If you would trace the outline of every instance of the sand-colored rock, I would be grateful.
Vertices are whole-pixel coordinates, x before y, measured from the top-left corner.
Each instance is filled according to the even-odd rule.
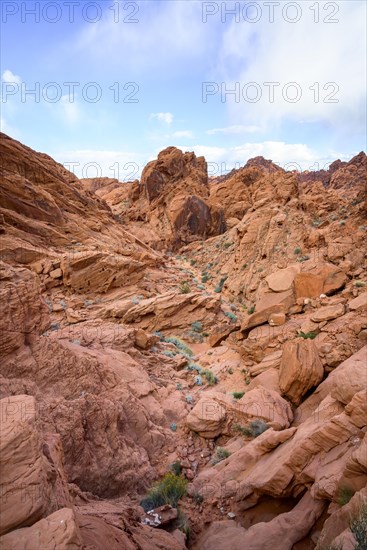
[[[284,291],[286,292],[270,293],[264,294],[260,301],[256,303],[255,312],[246,319],[241,326],[241,332],[246,334],[250,329],[265,323],[275,314],[285,314],[294,302],[293,291]]]
[[[267,550],[292,550],[294,544],[303,538],[309,531],[317,519],[322,513],[326,504],[322,501],[314,501],[307,492],[299,503],[289,512],[278,515],[277,517],[266,523],[260,522],[246,530],[234,521],[218,521],[213,523],[200,539],[196,546],[193,547],[197,550],[225,550],[229,549],[238,550],[258,550],[262,549]]]
[[[305,395],[310,388],[319,384],[323,376],[323,367],[319,357],[317,349],[312,340],[297,339],[295,342],[287,342],[284,347],[282,357],[280,364],[279,381],[280,388],[283,394],[287,396],[293,403],[299,404],[303,395]]]
[[[336,305],[332,305],[323,307],[319,309],[311,315],[311,320],[316,323],[320,323],[334,319],[343,315],[345,311],[345,308],[343,304],[338,304]]]
[[[62,452],[57,447],[59,441],[53,442],[50,438],[48,443],[43,440],[35,426],[38,413],[38,408],[34,397],[25,395],[17,395],[0,400],[1,423],[0,452],[0,476],[1,492],[4,506],[1,521],[1,534],[20,526],[29,525],[60,507],[71,505],[65,478],[60,470],[62,466]]]
[[[53,550],[56,548],[62,550],[78,550],[83,548],[83,543],[73,510],[66,507],[55,512],[49,516],[35,523],[30,527],[18,529],[0,538],[0,542],[2,550],[12,550],[16,549],[31,550],[37,549],[48,550]]]
[[[367,292],[364,292],[360,294],[360,295],[348,302],[349,309],[354,311],[356,310],[358,311],[367,309]]]
[[[266,281],[268,285],[270,290],[274,292],[283,292],[289,290],[292,286],[295,276],[301,271],[300,265],[295,266],[291,266],[287,268],[277,271],[266,277]]]
[[[361,350],[345,361],[330,375],[329,382],[332,386],[329,394],[334,398],[347,405],[358,392],[367,389],[367,371],[366,367],[367,361],[367,346],[364,346]]]
[[[314,272],[302,272],[296,275],[294,281],[294,286],[296,298],[314,298],[324,294],[329,295],[343,287],[347,280],[345,273],[339,268],[331,264],[327,264]]]
[[[198,293],[179,294],[175,292],[169,292],[143,301],[128,310],[123,317],[123,322],[127,324],[133,323],[148,331],[173,329],[179,327],[186,327],[195,321],[201,321],[209,324],[214,321],[216,315],[220,310],[220,298],[217,296],[204,296]]]
[[[226,410],[225,406],[216,400],[212,399],[213,398],[203,396],[188,415],[186,419],[187,426],[192,430],[196,432],[203,437],[209,438],[213,438],[217,436],[222,432],[227,416]]]
[[[241,421],[251,421],[257,419],[261,419],[275,429],[281,430],[289,427],[293,417],[292,410],[288,402],[284,399],[276,392],[261,386],[259,386],[247,392],[239,401],[239,405],[238,410],[241,417]]]

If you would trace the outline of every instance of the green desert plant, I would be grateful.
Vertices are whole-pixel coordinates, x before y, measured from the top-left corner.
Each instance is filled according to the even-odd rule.
[[[173,507],[177,507],[178,502],[186,493],[188,481],[182,477],[174,474],[173,472],[169,472],[158,482],[152,487],[145,498],[140,503],[140,504],[146,512],[157,507],[165,504],[169,504]]]
[[[233,431],[236,432],[240,433],[240,434],[248,437],[252,436],[252,432],[250,428],[247,426],[243,426],[237,423],[232,426]]]
[[[185,294],[190,293],[191,290],[189,285],[187,281],[183,281],[180,285],[180,293],[181,293]]]
[[[294,250],[294,254],[297,255],[302,254],[302,249],[300,247],[296,247]]]
[[[203,329],[203,326],[201,322],[199,321],[194,321],[191,325],[192,332],[193,331],[199,333],[201,333]]]
[[[302,331],[301,330],[298,334],[298,336],[304,339],[315,339],[317,335],[317,333],[313,331],[312,331],[305,333]]]
[[[257,420],[250,422],[250,424],[249,424],[253,437],[257,437],[267,430],[269,428],[268,424],[261,420]]]
[[[193,356],[193,352],[183,341],[176,337],[166,337],[164,340],[165,342],[174,344],[181,354],[188,358],[192,357]]]
[[[215,453],[215,454],[211,461],[212,465],[214,465],[229,457],[232,454],[228,450],[222,447],[217,447]]]
[[[355,492],[352,488],[347,486],[344,486],[339,489],[338,493],[337,502],[341,507],[348,503],[351,499],[355,493]]]
[[[201,375],[205,377],[206,380],[209,385],[214,385],[217,383],[217,379],[214,374],[213,372],[208,369],[201,371]]]
[[[257,306],[251,306],[247,311],[249,315],[253,314],[255,311],[255,307]]]
[[[351,522],[350,528],[352,532],[357,543],[355,550],[367,550],[367,501],[361,507],[359,514],[357,518]]]
[[[244,391],[238,392],[234,391],[236,392],[232,392],[232,397],[233,395],[234,399],[238,399],[237,400],[242,398],[245,393]]]
[[[170,465],[170,469],[172,473],[176,476],[179,476],[181,473],[181,465],[180,461],[176,461]]]
[[[236,321],[237,323],[237,316],[232,312],[225,312],[225,316],[229,319],[230,319],[230,321],[235,323]]]
[[[223,286],[225,282],[228,277],[226,276],[222,276],[218,284],[214,290],[214,292],[218,293],[222,292]]]

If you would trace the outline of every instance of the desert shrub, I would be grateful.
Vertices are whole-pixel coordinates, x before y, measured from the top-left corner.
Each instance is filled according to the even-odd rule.
[[[225,316],[229,319],[230,319],[231,322],[237,322],[237,316],[232,312],[225,312]]]
[[[186,334],[187,339],[191,342],[198,343],[202,343],[203,341],[203,334],[199,333],[200,332],[188,331]]]
[[[253,314],[255,311],[255,306],[251,306],[247,311],[249,315]]]
[[[351,499],[355,493],[355,491],[351,488],[347,486],[344,486],[339,489],[338,493],[337,502],[341,507],[348,503]]]
[[[202,369],[202,368],[199,364],[192,362],[190,362],[187,368],[187,370],[191,370],[191,371],[195,370],[199,373],[201,373]]]
[[[180,293],[181,293],[185,294],[190,293],[191,290],[189,285],[187,281],[185,281],[180,284]]]
[[[367,501],[362,506],[359,515],[356,519],[351,522],[350,528],[357,542],[357,547],[356,545],[355,550],[367,550]]]
[[[217,382],[218,381],[213,372],[208,369],[207,370],[203,370],[201,371],[201,375],[205,377],[206,380],[209,385],[215,385]]]
[[[192,332],[193,331],[198,333],[202,332],[203,328],[202,323],[199,321],[194,321],[191,325]]]
[[[58,323],[51,323],[50,330],[51,331],[55,331],[59,330],[60,327]]]
[[[206,272],[204,272],[202,273],[201,282],[204,283],[205,283],[211,279],[211,275]]]
[[[193,352],[183,341],[176,337],[166,337],[164,340],[165,342],[174,344],[181,354],[189,358],[193,356]]]
[[[259,267],[257,271],[260,273],[261,272],[263,272],[263,267]]]
[[[214,290],[214,292],[219,293],[222,291],[223,287],[224,284],[227,278],[227,276],[222,276],[218,284]]]
[[[176,432],[177,430],[177,424],[175,423],[171,423],[170,428],[172,431]]]
[[[138,298],[134,296],[134,297],[131,298],[131,302],[135,305],[138,305],[140,302]]]
[[[304,339],[315,339],[317,335],[317,333],[313,331],[312,331],[305,333],[301,331],[301,332],[298,333],[298,336]]]
[[[204,498],[200,493],[196,492],[194,492],[192,496],[192,500],[196,503],[195,504],[199,505],[203,502]]]
[[[177,383],[176,385],[176,389],[181,391],[183,388],[183,387],[181,383]]]
[[[152,487],[145,498],[140,503],[140,504],[146,512],[152,509],[165,504],[169,504],[173,507],[177,507],[178,502],[186,493],[188,481],[182,477],[174,474],[173,472],[169,472],[158,482]]]
[[[211,461],[212,465],[214,465],[227,458],[231,455],[230,451],[222,447],[217,447],[215,453],[215,454]]]
[[[190,522],[186,515],[183,513],[181,509],[178,509],[178,515],[177,519],[175,523],[175,527],[181,531],[186,535],[187,540],[189,540],[191,533],[191,527]]]
[[[195,266],[197,262],[195,259],[191,259],[190,261],[190,265],[193,266]]]
[[[173,474],[177,476],[179,476],[181,473],[181,465],[180,461],[176,461],[170,465],[170,469]]]
[[[302,249],[300,247],[296,247],[294,250],[294,254],[297,255],[302,254]]]
[[[233,397],[238,400],[239,399],[241,399],[245,393],[244,391],[238,392],[234,391],[236,392],[232,392]]]
[[[238,432],[242,435],[247,436],[252,436],[252,432],[250,428],[247,426],[243,426],[237,423],[233,425],[232,428],[234,432]]]
[[[354,283],[354,287],[355,286],[360,288],[366,286],[366,283],[363,281],[355,281]]]
[[[306,255],[303,255],[299,257],[297,261],[302,263],[303,262],[304,262],[310,259],[310,256]]]
[[[251,422],[250,422],[249,426],[253,437],[257,437],[267,430],[269,428],[268,424],[261,420],[256,420]]]
[[[225,249],[226,249],[232,246],[234,244],[231,242],[224,242],[223,247]]]
[[[193,401],[193,399],[191,395],[187,395],[186,397],[185,395],[185,399],[187,403],[192,403]]]
[[[164,355],[171,358],[174,357],[177,353],[171,350],[163,350],[162,353]]]
[[[198,375],[194,377],[194,382],[195,384],[200,386],[203,385],[203,381],[202,376]]]

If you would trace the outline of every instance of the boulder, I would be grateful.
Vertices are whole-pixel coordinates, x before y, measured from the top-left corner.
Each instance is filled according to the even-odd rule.
[[[288,402],[284,399],[276,392],[261,386],[259,386],[247,392],[238,402],[239,421],[249,421],[260,419],[271,426],[276,430],[281,430],[288,428],[293,418],[292,410]]]
[[[68,508],[64,508],[57,511],[29,527],[18,529],[4,536],[0,537],[0,543],[2,550],[12,550],[16,549],[29,550],[41,549],[44,550],[53,550],[56,548],[59,550],[82,550],[84,547],[79,528],[76,521],[74,511]]]
[[[321,307],[321,308],[311,315],[311,321],[318,323],[335,319],[341,316],[345,313],[345,309],[344,305],[340,303],[340,304],[333,305]]]
[[[288,290],[292,288],[293,283],[295,276],[299,273],[301,269],[300,265],[295,266],[291,266],[287,268],[279,270],[266,277],[265,280],[267,283],[270,290],[274,292],[283,292]]]
[[[367,346],[364,346],[362,349],[339,365],[328,377],[328,381],[331,386],[330,392],[331,396],[345,405],[349,403],[358,392],[367,390]]]
[[[221,434],[223,428],[227,417],[226,409],[225,406],[212,398],[203,396],[189,413],[186,419],[186,423],[188,428],[196,432],[201,436],[205,438],[214,438]]]
[[[323,367],[319,357],[317,348],[312,340],[297,339],[294,341],[289,341],[284,345],[282,357],[280,364],[279,383],[281,391],[285,395],[295,404],[299,404],[302,397],[306,394],[308,390],[320,383],[323,377]]]
[[[354,311],[358,311],[367,309],[367,292],[363,292],[358,296],[350,301],[348,304],[350,310]]]
[[[268,322],[272,315],[277,314],[285,314],[294,303],[294,298],[293,293],[290,289],[284,292],[270,293],[264,294],[260,300],[256,304],[254,313],[250,315],[242,324],[240,329],[243,334],[248,334],[249,330],[255,327]]]

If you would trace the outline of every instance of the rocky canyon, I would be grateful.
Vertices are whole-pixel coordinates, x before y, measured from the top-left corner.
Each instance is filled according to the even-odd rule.
[[[347,162],[335,160],[326,171],[285,171],[271,161],[257,156],[226,175],[210,178],[205,158],[170,146],[144,167],[140,179],[126,183],[110,178],[80,179],[49,157],[1,133],[0,226],[0,385],[1,399],[0,476],[1,498],[0,547],[4,550],[338,550],[367,549],[367,315],[366,191],[367,157],[363,151]]]

